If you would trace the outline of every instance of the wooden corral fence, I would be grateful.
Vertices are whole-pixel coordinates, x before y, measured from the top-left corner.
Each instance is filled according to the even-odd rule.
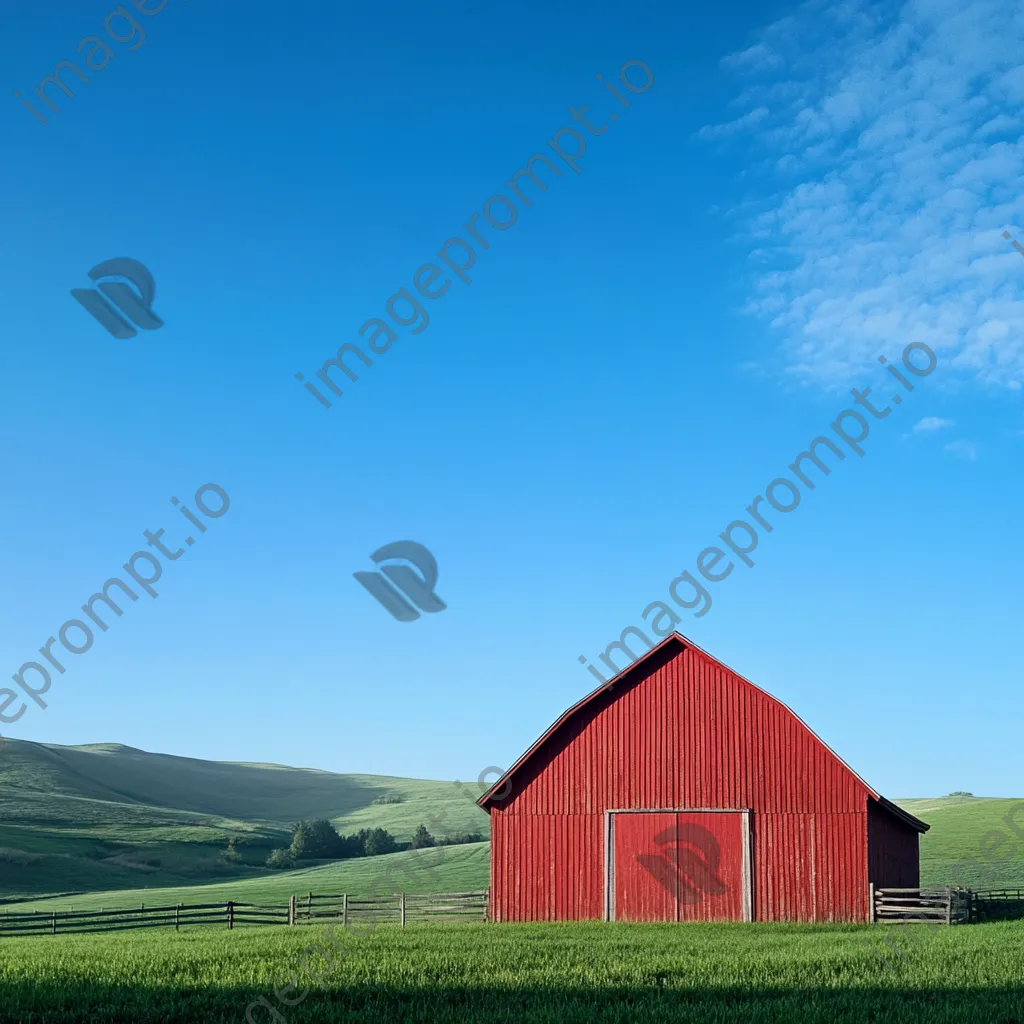
[[[971,911],[971,921],[1003,920],[1017,918],[1024,918],[1024,889],[1003,889],[999,890],[987,890],[972,892]]]
[[[305,897],[292,897],[290,904],[290,923],[314,923],[325,920],[341,921],[345,925],[358,922],[375,923],[400,923],[403,927],[408,923],[445,920],[487,921],[489,895],[487,890],[480,892],[469,892],[442,894],[401,894],[371,898],[350,896],[346,894],[328,895],[309,894]]]
[[[232,929],[237,925],[260,924],[294,925],[333,920],[344,922],[400,923],[404,928],[407,922],[446,920],[478,921],[486,919],[489,900],[487,890],[482,892],[416,895],[402,893],[387,897],[359,898],[345,894],[292,896],[287,905],[270,906],[238,902],[129,908],[93,911],[58,911],[0,912],[0,936],[14,936],[103,932],[152,927],[173,927],[177,930],[184,925],[220,925]]]
[[[917,922],[945,924],[950,925],[971,922],[972,892],[958,887],[930,888],[876,888],[871,885],[871,922],[882,924],[899,924]]]

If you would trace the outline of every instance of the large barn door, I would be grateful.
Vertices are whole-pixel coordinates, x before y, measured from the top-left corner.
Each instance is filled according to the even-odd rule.
[[[611,866],[614,882],[614,896],[613,915],[615,920],[636,921],[677,921],[677,887],[658,859],[659,851],[657,837],[666,832],[671,833],[675,826],[677,816],[673,813],[613,814],[612,834],[614,851]]]
[[[710,921],[751,919],[750,837],[747,811],[617,811],[609,813],[606,891],[609,896],[608,919],[644,921]]]

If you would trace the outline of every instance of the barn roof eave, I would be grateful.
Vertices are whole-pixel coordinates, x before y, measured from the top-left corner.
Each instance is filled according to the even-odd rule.
[[[882,796],[862,778],[786,705],[707,652],[678,632],[673,632],[609,680],[602,684],[564,712],[476,802],[482,809],[487,810],[494,801],[494,793],[507,782],[561,726],[592,701],[621,682],[628,676],[635,672],[658,652],[670,645],[676,645],[683,649],[690,647],[721,665],[749,685],[780,705],[848,771],[858,780],[872,798],[890,812],[921,832],[928,831],[929,826]]]
[[[930,830],[930,825],[919,819],[893,802],[881,796],[877,800],[878,804],[885,809],[917,830],[918,832],[923,833]]]

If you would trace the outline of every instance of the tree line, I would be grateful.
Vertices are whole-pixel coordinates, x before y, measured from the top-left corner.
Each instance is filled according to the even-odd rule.
[[[442,845],[454,845],[484,841],[486,837],[478,833],[457,833],[448,835],[440,842],[420,823],[409,843],[400,842],[384,828],[362,829],[350,835],[339,834],[329,820],[321,818],[310,821],[303,820],[293,825],[290,847],[274,849],[266,861],[266,866],[281,869],[290,867],[303,860],[345,859],[385,854],[408,849],[417,849]]]

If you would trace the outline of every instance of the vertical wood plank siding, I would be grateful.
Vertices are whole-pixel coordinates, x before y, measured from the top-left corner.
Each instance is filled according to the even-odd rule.
[[[868,839],[869,879],[878,888],[916,888],[920,885],[919,876],[919,835],[913,828],[885,813],[875,806],[869,806],[868,817]]]
[[[492,912],[496,921],[601,919],[604,907],[604,812],[609,809],[735,808],[752,810],[754,919],[781,921],[862,921],[867,920],[869,791],[787,708],[698,649],[674,646],[649,662],[649,667],[581,707],[513,774],[511,797],[492,806]],[[905,841],[904,832],[897,823],[892,830]]]

